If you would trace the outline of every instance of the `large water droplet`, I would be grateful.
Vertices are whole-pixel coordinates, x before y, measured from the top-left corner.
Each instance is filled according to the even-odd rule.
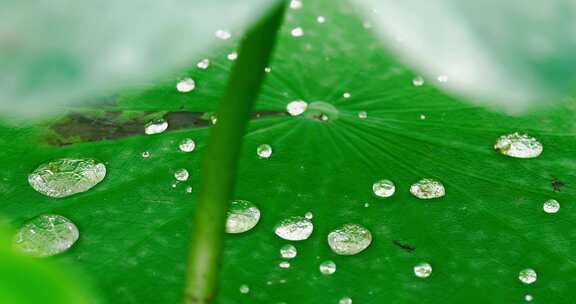
[[[413,270],[415,275],[420,278],[426,278],[430,276],[432,272],[432,266],[428,263],[421,263],[414,266]]]
[[[178,181],[184,181],[188,180],[189,176],[189,172],[184,168],[180,168],[175,171],[174,176]]]
[[[438,181],[429,178],[425,178],[413,184],[410,188],[410,192],[416,197],[420,199],[431,199],[443,197],[445,194],[445,189],[442,183]]]
[[[276,235],[286,240],[295,241],[306,240],[310,236],[313,231],[313,224],[310,220],[300,216],[295,216],[284,219],[276,225],[275,230]]]
[[[287,112],[292,116],[296,116],[300,115],[305,112],[308,106],[307,102],[300,100],[289,102],[286,108]]]
[[[182,140],[179,145],[179,149],[183,152],[192,152],[195,148],[195,141],[190,138],[186,138]]]
[[[149,135],[158,134],[164,132],[168,127],[168,122],[164,119],[156,119],[149,122],[145,125],[145,134]]]
[[[336,265],[333,261],[329,260],[326,261],[322,262],[319,267],[320,272],[325,275],[330,275],[336,272]]]
[[[185,93],[191,92],[195,87],[195,82],[193,79],[189,78],[186,78],[179,81],[176,86],[178,92]]]
[[[290,244],[288,244],[281,247],[280,252],[280,253],[283,258],[290,259],[295,258],[297,254],[297,250],[295,246]]]
[[[557,200],[553,199],[551,199],[544,202],[543,206],[543,210],[547,213],[556,213],[558,212],[560,208],[560,204]]]
[[[256,205],[251,202],[244,200],[236,200],[231,202],[227,214],[226,228],[226,232],[233,234],[242,233],[251,230],[259,222],[260,216],[260,211]]]
[[[526,268],[528,269],[524,269],[519,272],[518,278],[522,283],[526,284],[530,284],[534,283],[537,279],[537,274],[535,270],[530,268]]]
[[[537,157],[541,154],[543,150],[543,146],[536,138],[528,136],[527,134],[522,134],[522,135],[517,132],[511,134],[500,136],[497,140],[496,144],[494,145],[494,149],[505,155],[516,158],[533,158]]]
[[[266,144],[261,144],[263,145],[258,146],[257,151],[257,155],[261,158],[269,158],[272,154],[272,148],[270,145]]]
[[[81,159],[63,158],[44,163],[34,170],[28,177],[29,184],[37,191],[47,196],[58,198],[66,197],[74,194],[87,191],[103,180],[106,174],[106,167],[104,164],[92,159]]]
[[[366,249],[372,243],[372,236],[369,230],[362,226],[357,224],[346,224],[341,227],[332,231],[328,235],[328,243],[330,247],[336,254],[343,255],[355,255]]]
[[[345,298],[341,298],[338,303],[341,304],[352,304],[352,299],[349,297],[343,297]]]
[[[374,183],[372,188],[373,192],[376,196],[385,198],[390,197],[395,193],[395,186],[393,182],[389,180],[385,179],[383,179]]]
[[[39,257],[51,256],[65,251],[71,247],[79,238],[79,232],[76,226],[68,219],[59,215],[41,215],[28,222],[18,230],[14,240],[14,246],[19,250],[27,254]]]

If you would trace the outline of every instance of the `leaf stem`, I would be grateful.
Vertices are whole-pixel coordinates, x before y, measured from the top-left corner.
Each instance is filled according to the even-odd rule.
[[[225,93],[220,102],[217,114],[218,121],[212,128],[207,148],[204,152],[201,168],[199,199],[193,220],[193,227],[185,290],[185,303],[192,304],[212,303],[216,296],[218,275],[223,246],[223,242],[226,214],[235,183],[237,164],[245,128],[264,78],[264,69],[267,65],[276,41],[276,34],[281,23],[285,8],[285,1],[280,1],[260,21],[247,32],[240,45],[239,55],[228,82]]]

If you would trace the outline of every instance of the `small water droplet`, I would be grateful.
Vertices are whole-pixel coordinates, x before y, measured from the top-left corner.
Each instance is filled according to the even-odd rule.
[[[208,68],[210,64],[210,60],[208,59],[203,59],[201,60],[197,63],[197,67],[201,69],[206,69]]]
[[[31,220],[18,230],[14,239],[14,244],[15,248],[24,253],[38,257],[43,257],[55,255],[63,252],[70,248],[79,238],[79,232],[76,226],[68,219],[59,215],[41,215]]]
[[[535,270],[530,268],[526,268],[528,269],[524,269],[519,272],[518,278],[522,283],[526,284],[530,284],[534,283],[537,279],[537,274]]]
[[[210,121],[212,125],[215,125],[217,123],[218,119],[216,115],[211,115],[209,118]]]
[[[445,189],[442,183],[433,179],[425,178],[413,184],[410,188],[410,192],[416,197],[420,199],[431,199],[443,197],[445,194]]]
[[[291,0],[290,3],[290,8],[293,9],[298,9],[302,8],[303,5],[301,1],[299,0]]]
[[[344,92],[343,95],[343,97],[347,99],[351,97],[351,93],[347,92]]]
[[[149,122],[145,125],[145,134],[150,135],[159,134],[165,131],[168,127],[168,123],[165,119],[161,118],[162,119],[156,119]]]
[[[421,263],[414,266],[413,270],[415,275],[420,278],[426,278],[430,276],[432,272],[432,266],[428,263]]]
[[[310,220],[313,219],[313,213],[311,212],[306,212],[305,217],[305,218]]]
[[[32,188],[40,193],[50,197],[60,198],[87,191],[102,181],[106,175],[106,167],[104,164],[92,159],[83,159],[61,158],[42,164],[31,173],[28,177],[28,181]]]
[[[328,235],[328,243],[333,252],[340,255],[355,255],[368,248],[372,241],[372,236],[369,230],[362,226],[357,224],[346,224],[341,227],[332,231]]]
[[[296,116],[300,115],[305,112],[308,106],[308,103],[304,101],[300,100],[289,102],[286,108],[287,112],[292,116]]]
[[[543,150],[543,146],[536,138],[528,136],[527,134],[522,134],[522,135],[517,132],[511,134],[500,136],[497,140],[496,144],[494,145],[494,149],[505,155],[516,158],[533,158],[537,157],[541,154]]]
[[[300,37],[304,35],[304,32],[302,28],[301,27],[297,27],[291,30],[291,35],[294,37]]]
[[[413,85],[418,87],[419,86],[425,85],[424,84],[424,78],[420,76],[415,76],[417,77],[413,78],[412,83]]]
[[[420,118],[421,120],[425,120],[426,119],[426,115],[422,114],[421,113]]]
[[[226,228],[226,232],[233,234],[242,233],[250,230],[256,226],[259,221],[260,217],[260,211],[258,207],[251,202],[244,200],[236,200],[231,202],[227,214]]]
[[[179,145],[179,149],[183,152],[192,152],[195,148],[195,141],[190,138],[186,138],[182,140]]]
[[[261,144],[263,145],[258,146],[257,151],[257,155],[261,158],[269,158],[272,154],[272,148],[270,145],[266,144]]]
[[[291,241],[295,241],[306,240],[310,236],[313,231],[313,224],[310,220],[300,216],[294,216],[285,219],[278,223],[275,228],[275,234],[283,239]]]
[[[250,291],[250,289],[248,285],[244,284],[242,285],[241,285],[239,289],[240,293],[245,294],[249,293]]]
[[[227,59],[231,61],[232,61],[236,60],[238,56],[237,52],[231,52],[233,53],[229,53],[227,56]]]
[[[380,180],[374,183],[372,188],[373,192],[376,196],[385,198],[390,197],[395,193],[395,186],[393,182],[389,180],[385,179]]]
[[[231,33],[225,30],[218,30],[215,32],[215,36],[220,39],[225,40],[227,40],[231,38]]]
[[[195,82],[193,79],[189,78],[186,78],[179,81],[176,86],[178,92],[185,93],[187,93],[193,91],[195,87]]]
[[[329,260],[326,261],[322,262],[319,267],[320,272],[325,275],[330,275],[336,272],[336,265],[333,261]]]
[[[352,304],[352,299],[349,297],[343,297],[345,298],[341,298],[338,303],[341,304]]]
[[[371,205],[369,203],[365,203],[364,206],[366,208],[367,208]]]
[[[366,119],[367,117],[367,112],[365,111],[362,111],[358,112],[358,118],[362,119]]]
[[[283,261],[279,263],[279,267],[285,269],[290,268],[290,266],[291,266],[289,262],[285,261]]]
[[[270,73],[272,69],[270,68],[272,67],[265,67],[264,71],[267,73]]]
[[[175,171],[174,176],[178,181],[184,181],[188,180],[189,176],[189,171],[184,168],[180,168]]]
[[[533,300],[533,296],[530,294],[526,294],[528,295],[524,295],[526,296],[524,297],[527,302],[529,302]]]
[[[448,81],[448,76],[444,75],[439,75],[437,78],[438,82],[444,83]]]
[[[141,154],[143,158],[149,158],[151,155],[149,151],[143,151],[145,152],[141,152],[143,153]]]
[[[324,23],[325,23],[326,19],[324,16],[318,16],[316,20],[317,20],[317,22],[321,24]]]
[[[191,187],[193,186],[187,186],[185,190],[187,194],[188,193],[192,193],[193,188]]]
[[[551,199],[544,202],[543,206],[543,210],[547,213],[552,213],[550,214],[556,213],[558,212],[560,208],[560,204],[557,200],[553,199]]]
[[[291,259],[296,257],[297,255],[297,250],[295,246],[291,244],[288,244],[281,247],[280,252],[282,258]]]

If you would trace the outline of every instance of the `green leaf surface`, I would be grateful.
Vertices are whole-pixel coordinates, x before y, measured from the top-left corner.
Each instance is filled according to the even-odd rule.
[[[412,84],[415,74],[391,57],[348,3],[306,2],[303,8],[289,10],[256,111],[261,114],[250,122],[241,157],[235,197],[257,203],[263,216],[257,226],[247,233],[226,236],[220,291],[217,303],[337,303],[341,297],[350,296],[355,303],[517,303],[530,293],[538,303],[573,303],[576,299],[571,288],[576,282],[573,203],[576,163],[574,159],[574,102],[568,99],[545,111],[513,117],[472,106],[437,90],[433,78],[420,87]],[[79,240],[69,251],[54,258],[79,265],[97,284],[105,303],[178,303],[182,301],[191,223],[199,182],[199,162],[209,132],[204,113],[213,112],[224,87],[231,63],[226,57],[233,45],[206,54],[212,61],[208,70],[192,68],[157,86],[120,95],[101,108],[77,109],[97,126],[106,121],[111,134],[90,137],[90,124],[67,117],[54,122],[20,128],[5,126],[0,129],[1,183],[2,202],[0,212],[16,227],[42,213],[58,213],[72,220],[82,233]],[[107,163],[108,177],[91,191],[62,199],[52,199],[41,195],[28,186],[26,177],[38,164],[58,157],[94,157]],[[355,256],[338,256],[331,251],[326,240],[328,232],[346,223],[362,224],[372,232],[373,242],[368,249]],[[518,131],[537,137],[545,147],[542,155],[535,159],[512,159],[492,150],[497,136]],[[274,226],[283,218],[313,212],[314,231],[308,241],[286,242],[274,235]],[[127,127],[155,115],[181,111],[196,113],[171,116],[170,129],[161,135],[146,136]],[[447,195],[441,199],[425,201],[413,197],[408,190],[411,184],[427,176],[444,182]],[[395,195],[387,199],[374,197],[371,184],[382,178],[393,180],[397,188]],[[287,102],[298,99],[309,101],[310,110],[302,116],[292,117],[284,113]],[[299,249],[288,270],[280,268],[280,247],[291,242]],[[176,80],[184,75],[194,77],[198,87],[186,95],[175,91]],[[519,270],[534,267],[539,277],[533,285],[524,285],[517,279]],[[412,267],[422,261],[431,263],[434,273],[427,279],[416,278]],[[551,197],[563,204],[558,214],[544,214],[541,204]],[[317,268],[323,260],[334,260],[338,270],[331,276],[323,276]],[[178,150],[178,142],[188,136],[197,142],[196,150],[188,154]],[[191,179],[173,186],[175,169],[188,168]],[[271,158],[260,159],[255,149],[265,142],[274,149]],[[292,37],[290,31],[299,26],[305,31],[303,37]],[[79,132],[63,135],[57,124]],[[246,295],[238,290],[243,283],[251,288]],[[322,110],[328,117],[328,122],[316,119]],[[554,192],[552,182],[565,184]],[[360,111],[367,112],[367,119],[357,118]],[[199,124],[181,125],[188,118]],[[123,111],[123,115],[112,116],[109,111]],[[141,156],[143,150],[152,153],[148,159]],[[317,16],[325,17],[325,23],[317,23]],[[194,188],[191,194],[184,190],[189,184]],[[318,100],[336,108],[327,112],[326,106]]]

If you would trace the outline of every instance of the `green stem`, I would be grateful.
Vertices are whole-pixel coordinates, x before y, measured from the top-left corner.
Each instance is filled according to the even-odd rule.
[[[284,12],[284,2],[280,1],[267,15],[246,34],[240,46],[239,55],[230,77],[224,96],[220,102],[217,114],[218,122],[212,128],[207,148],[204,152],[200,178],[201,182],[198,203],[193,220],[192,242],[188,263],[185,302],[191,304],[212,303],[216,295],[218,275],[222,251],[226,214],[233,192],[239,154],[245,129],[264,77],[264,69],[267,65],[275,43],[277,30],[280,26]]]

